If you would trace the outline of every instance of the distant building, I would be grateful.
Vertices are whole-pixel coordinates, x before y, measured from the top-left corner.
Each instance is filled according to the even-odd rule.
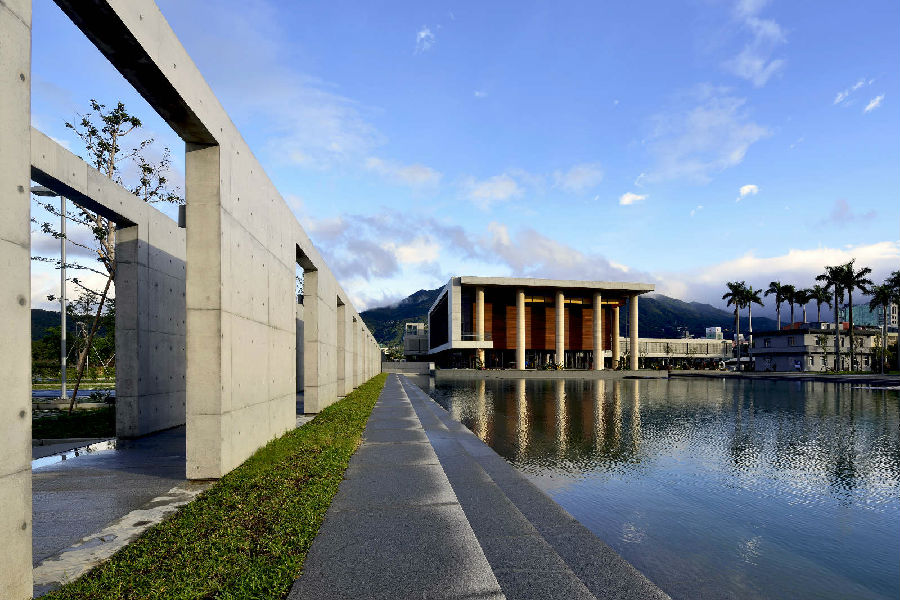
[[[816,372],[834,369],[835,354],[834,349],[835,334],[833,324],[815,323],[803,328],[783,329],[779,331],[755,332],[751,350],[754,359],[756,371],[809,371]],[[868,371],[872,366],[872,355],[878,333],[869,329],[855,329],[857,370]],[[838,370],[850,370],[850,340],[849,331],[842,326],[840,334],[841,363]]]
[[[428,354],[428,334],[425,323],[406,323],[404,327],[403,344],[403,349],[404,357],[408,360],[420,360]]]
[[[705,339],[723,340],[723,334],[722,327],[707,327],[705,330]]]
[[[884,317],[882,307],[878,307],[874,309],[870,309],[868,304],[853,305],[853,316],[854,326],[863,326],[882,327],[884,321]],[[888,306],[888,319],[887,326],[889,331],[898,331],[898,304],[893,304]],[[839,309],[839,316],[841,321],[849,322],[849,308],[845,306]]]
[[[618,365],[623,354],[619,337],[620,309],[628,305],[628,336],[637,341],[638,296],[654,290],[653,284],[636,283],[489,277],[454,277],[443,288],[429,311],[429,351],[439,366],[472,367],[480,363],[489,368],[541,368],[550,364],[561,364],[574,369],[599,369]],[[627,365],[637,369],[637,356],[631,356]]]

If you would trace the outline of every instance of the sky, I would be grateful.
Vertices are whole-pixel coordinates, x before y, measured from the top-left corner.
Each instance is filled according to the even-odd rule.
[[[641,2],[304,2],[265,0],[160,0],[160,9],[297,217],[359,309],[387,304],[458,275],[515,276],[651,282],[663,294],[720,305],[725,281],[740,280],[764,289],[772,279],[809,287],[824,267],[854,259],[881,279],[900,264],[900,2],[874,0],[866,3],[708,0]],[[33,124],[79,154],[78,140],[64,127],[95,98],[109,105],[121,100],[144,121],[143,136],[155,138],[154,152],[173,149],[173,182],[183,182],[183,143],[49,0],[33,0]],[[33,268],[33,306],[49,306],[45,296],[58,288],[58,274],[38,263]],[[56,243],[34,227],[35,252],[51,253]]]

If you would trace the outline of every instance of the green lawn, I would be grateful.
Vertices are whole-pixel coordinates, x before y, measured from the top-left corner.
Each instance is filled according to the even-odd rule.
[[[284,597],[301,571],[303,562],[353,454],[358,446],[369,415],[387,378],[381,373],[343,399],[321,412],[313,421],[274,440],[167,520],[152,528],[105,563],[79,579],[44,597],[50,599],[267,599]]]
[[[97,409],[76,410],[71,415],[65,410],[35,417],[32,422],[32,438],[37,439],[114,437],[116,421],[114,405]]]

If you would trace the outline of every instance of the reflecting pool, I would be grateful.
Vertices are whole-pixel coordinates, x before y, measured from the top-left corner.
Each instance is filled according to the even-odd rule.
[[[439,382],[428,392],[444,407],[551,496],[569,512],[676,599],[747,598],[898,599],[900,587],[900,392],[826,383],[673,378],[669,380],[495,380]]]

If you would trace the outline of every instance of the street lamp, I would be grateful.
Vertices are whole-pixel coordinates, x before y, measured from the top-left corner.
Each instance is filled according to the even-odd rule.
[[[44,197],[54,197],[59,196],[60,200],[60,253],[61,257],[60,266],[61,275],[60,280],[61,346],[61,400],[67,400],[66,379],[67,358],[66,341],[66,293],[65,289],[66,279],[66,201],[65,197],[44,186],[35,186],[30,189],[32,194]]]

